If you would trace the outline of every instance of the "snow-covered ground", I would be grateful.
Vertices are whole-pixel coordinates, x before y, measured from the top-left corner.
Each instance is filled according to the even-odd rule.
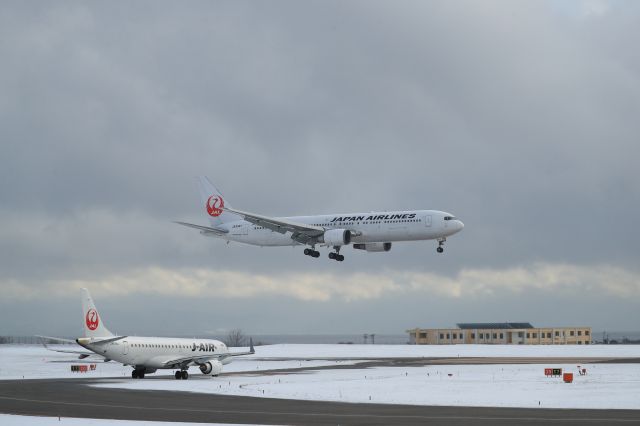
[[[4,426],[22,426],[26,424],[33,426],[88,426],[106,426],[110,425],[119,426],[128,426],[132,425],[137,426],[192,426],[204,423],[161,422],[139,421],[128,421],[104,419],[69,418],[25,416],[0,414],[0,424]],[[217,423],[205,423],[209,426],[224,425]]]
[[[440,357],[575,357],[640,357],[640,345],[494,345],[370,345],[356,344],[352,345],[336,344],[279,344],[256,347],[256,357],[264,357],[273,358],[282,357],[305,358],[352,358],[357,359],[370,358]]]
[[[234,376],[210,380],[186,381],[164,380],[118,381],[97,386],[136,389],[170,390],[261,397],[350,402],[391,403],[425,405],[517,407],[574,408],[597,408],[640,409],[640,364],[593,364],[583,365],[587,370],[587,376],[578,376],[576,365],[465,365],[410,367],[382,367],[367,369],[322,370],[297,374]],[[564,383],[561,378],[544,377],[544,367],[558,367],[574,374],[574,383]]]
[[[225,367],[225,372],[240,372],[257,373],[198,380],[177,381],[169,376],[152,380],[130,380],[130,368],[114,363],[97,362],[97,370],[89,373],[70,373],[70,363],[80,363],[73,355],[50,352],[40,346],[0,346],[0,379],[63,377],[115,377],[117,379],[98,385],[131,389],[161,389],[249,396],[358,402],[434,405],[582,408],[617,408],[640,409],[640,364],[585,364],[589,374],[579,377],[576,365],[557,365],[553,363],[536,365],[513,364],[501,365],[437,365],[418,367],[382,367],[363,369],[327,369],[291,374],[260,375],[263,370],[354,364],[358,358],[445,357],[640,357],[640,345],[576,346],[523,346],[463,345],[441,346],[375,345],[299,345],[260,346],[256,348],[256,355],[239,358]],[[574,383],[567,384],[558,378],[548,378],[543,375],[545,367],[559,367],[574,374]],[[194,376],[201,378],[196,369],[192,369]],[[349,362],[338,358],[353,358]]]

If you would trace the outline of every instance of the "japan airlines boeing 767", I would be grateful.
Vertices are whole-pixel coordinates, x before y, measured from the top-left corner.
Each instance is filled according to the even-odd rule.
[[[249,352],[229,352],[225,344],[217,340],[156,337],[118,336],[111,333],[105,326],[87,289],[82,289],[82,301],[84,337],[79,338],[74,341],[89,351],[84,351],[49,349],[58,352],[78,354],[81,359],[90,356],[100,356],[106,361],[113,360],[133,367],[132,378],[142,379],[148,373],[153,373],[158,369],[175,369],[175,379],[187,379],[189,366],[197,366],[204,375],[219,376],[224,364],[229,364],[234,356],[247,355],[255,353],[252,342]],[[73,342],[72,340],[41,336],[44,339]]]
[[[316,249],[317,245],[334,248],[327,257],[342,262],[345,257],[339,253],[343,246],[352,244],[353,248],[373,252],[385,252],[390,250],[393,242],[424,240],[436,240],[438,244],[437,251],[442,254],[446,238],[462,230],[464,225],[458,218],[446,212],[434,210],[410,210],[383,212],[315,215],[275,218],[247,212],[232,208],[222,195],[206,177],[197,178],[202,201],[202,205],[209,217],[211,227],[182,222],[177,223],[200,230],[200,234],[237,242],[260,246],[281,246],[306,245],[304,255],[318,258],[320,254]]]

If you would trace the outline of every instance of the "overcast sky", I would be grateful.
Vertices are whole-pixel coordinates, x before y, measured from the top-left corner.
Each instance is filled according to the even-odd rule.
[[[401,333],[412,327],[446,327],[470,321],[528,321],[540,326],[586,325],[598,330],[640,330],[640,174],[640,4],[633,1],[446,1],[376,1],[4,2],[0,12],[0,334],[77,334],[81,332],[80,287],[89,287],[109,329],[128,334],[219,334],[238,327],[251,334],[310,333]],[[171,223],[177,220],[208,224],[192,177],[207,174],[234,207],[269,216],[400,209],[436,209],[451,212],[465,221],[465,229],[447,241],[444,255],[436,254],[436,242],[398,243],[387,253],[365,253],[346,248],[344,263],[304,256],[301,248],[258,248],[201,237],[197,232]]]

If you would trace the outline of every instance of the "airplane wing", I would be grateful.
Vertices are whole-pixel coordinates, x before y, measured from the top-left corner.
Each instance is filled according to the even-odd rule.
[[[225,229],[215,228],[199,225],[184,222],[176,221],[174,223],[200,230],[202,234],[212,234],[216,236],[221,236],[229,232],[229,231]]]
[[[245,220],[255,225],[263,227],[282,234],[288,232],[292,232],[292,239],[305,244],[314,238],[324,234],[325,230],[323,227],[306,224],[287,220],[279,218],[274,218],[238,210],[224,206],[224,210],[242,217]]]
[[[167,367],[174,365],[187,365],[193,362],[194,363],[199,365],[204,363],[207,361],[215,359],[216,360],[220,360],[235,356],[250,355],[255,353],[255,350],[253,346],[252,340],[250,338],[250,350],[247,352],[235,352],[214,354],[200,355],[196,355],[192,356],[173,359],[164,362],[164,365]]]

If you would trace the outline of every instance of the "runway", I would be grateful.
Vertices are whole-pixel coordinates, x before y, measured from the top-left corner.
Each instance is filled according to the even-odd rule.
[[[391,424],[418,425],[508,425],[519,424],[534,425],[621,424],[640,424],[640,410],[595,410],[458,407],[348,403],[262,398],[167,391],[133,390],[93,387],[88,385],[124,379],[120,378],[106,379],[73,379],[11,380],[0,381],[0,412],[10,414],[132,420],[269,424],[345,425],[387,425]],[[396,360],[377,360],[371,364],[424,363],[453,362],[446,359]],[[370,367],[370,363],[365,363],[356,368]],[[147,380],[155,380],[152,375]]]

